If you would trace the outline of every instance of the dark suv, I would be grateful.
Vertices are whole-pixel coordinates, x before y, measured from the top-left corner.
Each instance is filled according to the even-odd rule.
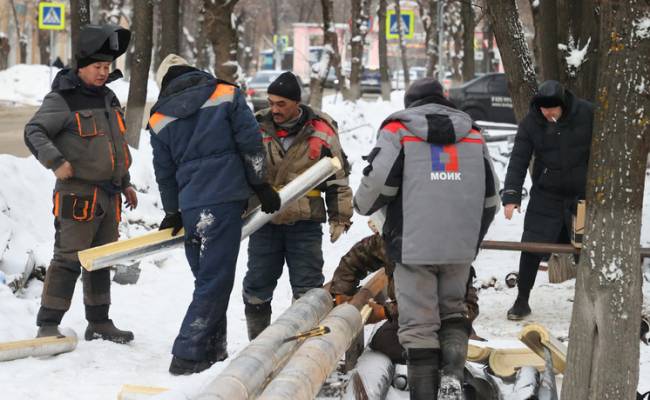
[[[463,111],[467,112],[474,120],[509,123],[516,123],[512,105],[512,100],[508,91],[506,77],[504,73],[490,73],[481,76],[469,81],[458,87],[449,89],[449,98],[453,102]]]

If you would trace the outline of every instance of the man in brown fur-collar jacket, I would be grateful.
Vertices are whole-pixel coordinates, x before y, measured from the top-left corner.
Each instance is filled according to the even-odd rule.
[[[243,283],[243,296],[250,340],[254,339],[270,322],[273,292],[282,273],[285,260],[288,266],[294,299],[312,289],[323,285],[322,222],[329,221],[330,241],[334,242],[349,228],[352,214],[352,192],[348,184],[349,166],[339,141],[335,122],[327,115],[300,103],[301,89],[296,77],[291,72],[284,72],[268,88],[268,98],[270,107],[257,113],[267,157],[267,180],[279,190],[323,157],[336,157],[344,164],[344,168],[274,217],[272,221],[250,236],[248,252],[248,271]]]

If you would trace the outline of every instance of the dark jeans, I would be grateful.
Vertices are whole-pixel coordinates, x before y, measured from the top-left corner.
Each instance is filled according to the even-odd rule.
[[[207,358],[206,351],[212,350],[214,341],[225,343],[215,336],[225,336],[226,313],[234,280],[237,258],[239,250],[242,225],[241,215],[246,202],[231,202],[212,206],[201,207],[183,211],[183,223],[185,231],[185,250],[187,259],[195,279],[195,287],[192,300],[188,308],[172,350],[173,355],[188,360],[202,361]]]
[[[248,270],[243,282],[243,293],[244,301],[250,304],[258,304],[271,301],[278,280],[282,274],[285,260],[288,266],[290,280],[294,298],[298,298],[312,288],[322,287],[324,280],[322,272],[323,264],[322,247],[322,230],[320,222],[310,221],[300,221],[290,225],[281,225],[267,224],[250,236],[248,251]]]

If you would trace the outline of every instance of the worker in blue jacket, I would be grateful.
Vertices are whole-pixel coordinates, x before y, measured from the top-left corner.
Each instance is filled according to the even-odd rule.
[[[173,228],[174,235],[184,228],[186,256],[195,279],[195,287],[192,299],[172,349],[173,356],[169,371],[175,375],[199,373],[228,356],[226,346],[226,312],[233,284],[242,228],[242,216],[252,189],[260,200],[262,211],[271,213],[280,209],[280,199],[277,193],[265,180],[265,154],[258,125],[241,92],[236,86],[190,66],[185,60],[171,53],[161,64],[156,76],[160,91],[159,99],[152,109],[149,124],[154,167],[165,215],[160,225],[160,229]]]

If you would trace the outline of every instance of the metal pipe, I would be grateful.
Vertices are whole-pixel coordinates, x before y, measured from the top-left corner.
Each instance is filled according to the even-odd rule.
[[[395,371],[395,366],[391,360],[384,354],[373,350],[366,350],[358,360],[355,369],[362,381],[367,395],[369,399],[385,399],[392,382]],[[353,382],[349,382],[342,400],[356,400]]]
[[[75,332],[70,329],[65,329],[61,331],[65,336],[59,337],[55,336],[16,341],[10,342],[0,343],[0,361],[9,361],[29,357],[36,357],[51,356],[71,351],[75,349],[77,344],[77,337]]]
[[[333,304],[331,296],[328,291],[319,288],[311,290],[295,302],[272,324],[236,356],[220,374],[203,388],[195,400],[243,400],[255,397],[276,371],[280,369],[287,362],[289,358],[304,341],[298,340],[283,343],[284,339],[298,334],[315,326],[332,308]],[[355,310],[358,317],[359,312]]]
[[[484,240],[480,246],[481,249],[492,250],[521,251],[536,253],[578,254],[580,254],[581,249],[577,248],[570,244],[542,243],[540,242],[525,242],[503,241],[496,241]],[[650,248],[641,248],[640,253],[642,258],[650,258]]]
[[[158,238],[162,232],[155,232],[156,241],[143,244],[138,243],[136,247],[126,247],[124,242],[130,240],[134,241],[143,238],[139,237],[107,244],[79,252],[79,258],[84,268],[91,271],[119,264],[128,265],[144,257],[182,246],[184,242],[184,235],[180,234],[173,237],[169,236],[162,239]],[[309,168],[280,190],[281,208],[275,213],[271,214],[263,213],[259,207],[246,216],[243,223],[241,240],[245,239],[272,219],[276,214],[281,212],[288,204],[302,197],[325,180],[342,168],[341,162],[336,158],[325,157]]]
[[[526,400],[537,399],[537,395],[540,383],[540,377],[539,372],[535,367],[527,366],[522,366],[517,372],[513,392],[506,397],[506,400]]]
[[[269,384],[257,400],[313,400],[325,380],[336,367],[338,361],[350,344],[353,339],[363,328],[362,318],[357,308],[349,304],[342,304],[333,309],[320,324],[330,327],[331,333],[326,335],[307,339],[294,354],[287,364]]]

